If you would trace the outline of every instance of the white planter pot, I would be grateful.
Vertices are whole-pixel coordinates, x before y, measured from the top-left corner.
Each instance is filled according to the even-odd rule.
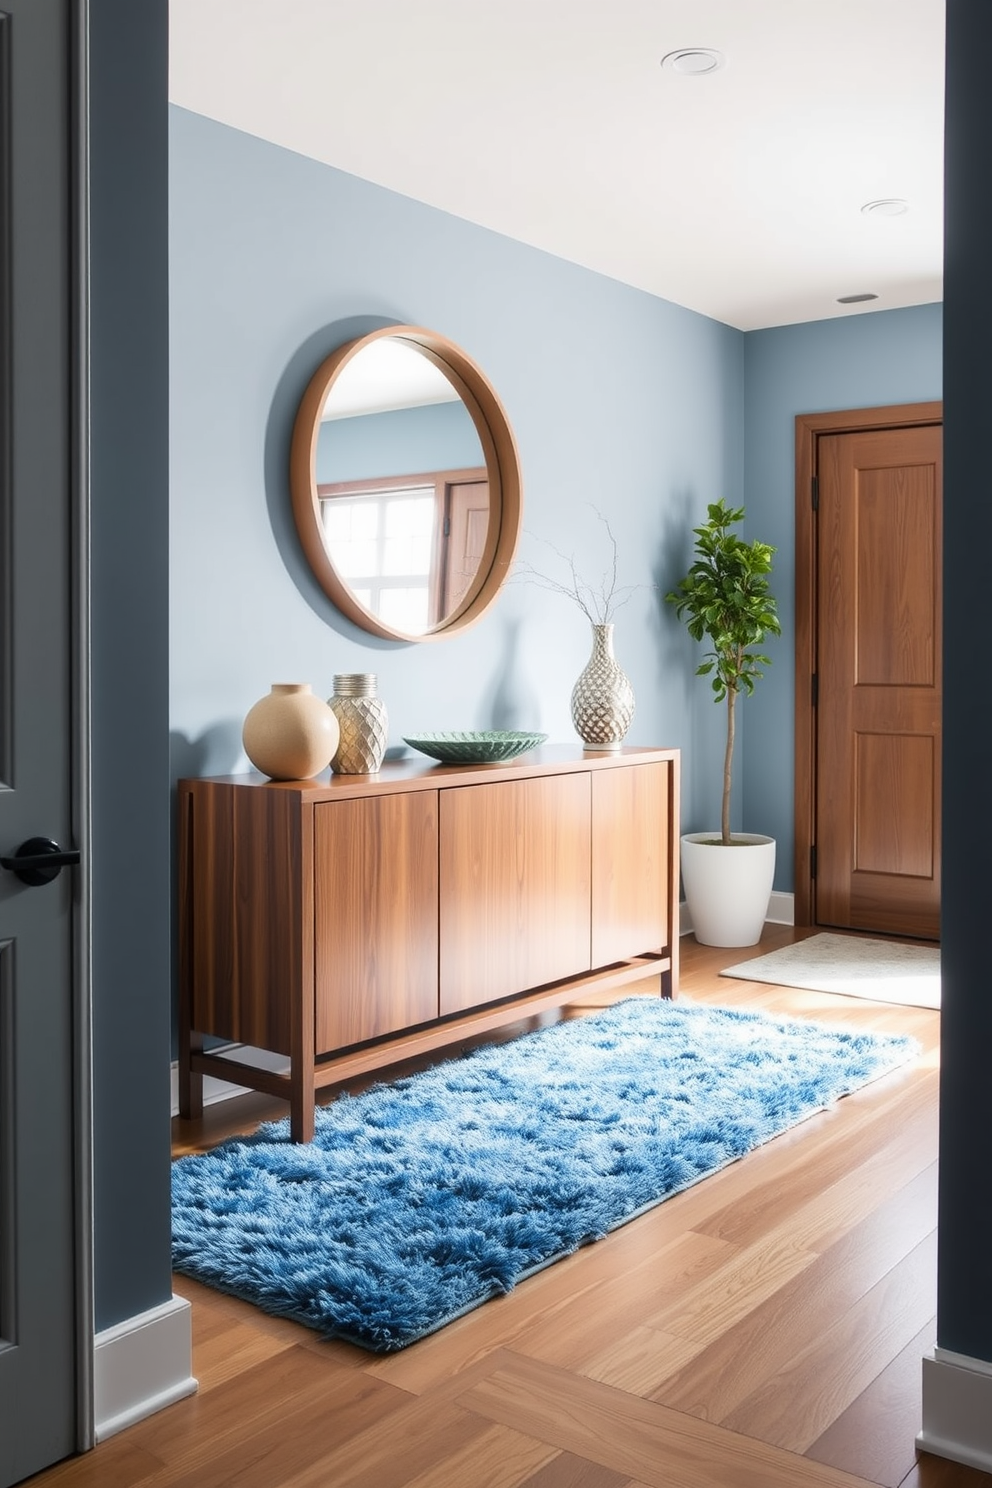
[[[718,831],[686,834],[681,839],[681,870],[693,932],[700,943],[713,946],[742,947],[757,944],[762,931],[772,890],[775,862],[775,839],[754,834],[734,833],[732,846],[723,846]]]

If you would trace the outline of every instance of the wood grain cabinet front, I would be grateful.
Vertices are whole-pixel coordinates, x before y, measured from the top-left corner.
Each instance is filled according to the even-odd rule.
[[[602,966],[646,953],[660,953],[672,934],[670,905],[673,899],[669,767],[662,762],[599,772],[591,775],[592,841],[591,965]]]
[[[678,978],[678,750],[634,749],[599,755],[561,746],[496,766],[446,767],[410,760],[385,766],[377,776],[333,776],[315,781],[272,782],[255,775],[179,782],[180,1115],[202,1115],[204,1074],[289,1099],[293,1139],[310,1140],[317,1089],[601,991],[658,974],[663,995],[675,996]],[[249,1050],[286,1055],[288,1070],[274,1070]],[[226,1040],[228,1049],[205,1048],[207,1038]]]
[[[591,798],[589,774],[570,774],[471,786],[443,792],[441,803],[440,906],[440,1014],[454,1013],[590,970],[591,848]]]
[[[317,805],[314,811],[314,874],[315,1042],[317,1057],[438,1018],[438,792],[424,792],[372,796]]]

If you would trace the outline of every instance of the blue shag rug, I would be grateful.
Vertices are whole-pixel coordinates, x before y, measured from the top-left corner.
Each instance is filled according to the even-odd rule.
[[[838,1098],[914,1057],[916,1041],[655,998],[631,997],[601,1013],[562,1022],[318,1108],[313,1142],[293,1144],[287,1120],[266,1124],[253,1135],[173,1162],[173,1262],[176,1270],[281,1315],[378,1353],[400,1349],[714,1172]]]

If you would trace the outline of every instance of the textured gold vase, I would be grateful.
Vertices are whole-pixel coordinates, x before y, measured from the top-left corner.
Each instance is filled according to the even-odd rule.
[[[574,726],[585,748],[604,751],[618,749],[629,728],[634,710],[634,694],[630,681],[613,656],[613,624],[592,624],[593,644],[590,658],[576,682],[571,695],[571,711]]]
[[[270,693],[257,701],[246,715],[243,726],[243,746],[250,761],[260,772],[276,780],[310,779],[326,768],[338,745],[339,729],[334,713],[324,701],[313,693],[309,683],[282,683],[272,685]]]
[[[377,693],[377,678],[375,674],[335,674],[333,695],[328,701],[339,726],[339,743],[330,763],[332,772],[354,774],[374,774],[380,769],[386,748],[388,732],[388,716],[385,704]]]

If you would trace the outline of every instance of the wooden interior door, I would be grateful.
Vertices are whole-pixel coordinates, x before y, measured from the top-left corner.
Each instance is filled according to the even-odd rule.
[[[941,427],[934,424],[820,434],[817,441],[814,861],[813,870],[814,923],[937,940],[940,922],[941,603]]]
[[[451,614],[461,602],[476,576],[485,550],[489,524],[489,485],[487,479],[454,481],[446,484],[444,557],[441,579],[440,616]]]

